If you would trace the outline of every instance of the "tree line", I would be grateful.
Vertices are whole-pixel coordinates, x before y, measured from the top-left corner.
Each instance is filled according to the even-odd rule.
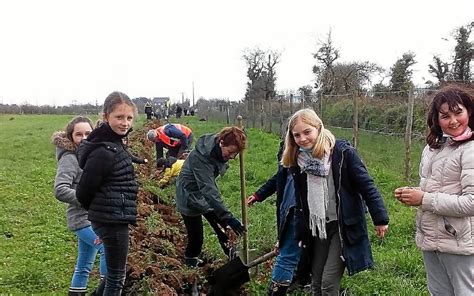
[[[334,44],[330,30],[324,40],[318,42],[315,51],[312,55],[315,63],[311,66],[314,77],[315,85],[304,85],[289,92],[301,95],[308,101],[315,100],[322,95],[326,96],[355,93],[372,93],[374,97],[386,97],[388,93],[392,94],[397,93],[401,96],[408,97],[410,91],[415,88],[412,77],[413,73],[413,67],[417,62],[415,53],[411,51],[404,53],[388,70],[370,61],[361,61],[341,62],[341,50]],[[455,40],[456,44],[452,51],[452,60],[444,61],[437,55],[433,56],[433,63],[428,65],[428,71],[433,75],[433,79],[425,82],[424,88],[436,89],[442,84],[454,81],[468,83],[472,82],[473,75],[470,66],[474,53],[473,42],[470,41],[470,35],[474,26],[474,22],[467,25],[461,26],[454,30],[451,37]],[[245,50],[242,57],[247,66],[247,89],[243,100],[262,109],[264,102],[283,97],[276,95],[276,81],[277,77],[275,69],[281,58],[281,54],[273,50],[264,51],[259,48]]]
[[[309,103],[314,103],[322,96],[333,96],[358,93],[370,93],[374,97],[388,97],[396,94],[406,98],[415,87],[412,77],[413,73],[413,67],[417,62],[415,53],[410,50],[397,59],[390,69],[386,69],[370,61],[353,61],[345,62],[341,61],[341,50],[333,43],[332,34],[330,30],[323,40],[317,42],[313,55],[315,65],[311,65],[315,83],[300,86],[296,89],[277,92],[277,66],[281,62],[282,54],[273,49],[263,50],[261,48],[243,49],[242,59],[246,64],[247,85],[245,93],[241,101],[247,106],[247,112],[254,113],[264,109],[264,104],[282,100],[287,100],[295,95]],[[469,83],[473,81],[473,74],[470,66],[474,53],[473,43],[470,38],[474,22],[454,29],[451,37],[456,43],[451,53],[452,60],[443,60],[438,55],[434,55],[431,63],[427,67],[434,79],[425,82],[424,88],[436,89],[442,84],[453,82]],[[10,105],[0,104],[0,113],[39,114],[99,114],[100,106],[90,104],[62,106],[37,106],[24,103]],[[200,97],[196,105],[211,102],[222,101],[222,105],[228,104],[229,99]],[[134,98],[139,111],[143,113],[144,105],[149,99],[144,97]]]

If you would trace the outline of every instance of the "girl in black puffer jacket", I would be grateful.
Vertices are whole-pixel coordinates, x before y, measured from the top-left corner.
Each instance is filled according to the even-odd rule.
[[[129,235],[128,224],[136,224],[136,197],[138,190],[138,184],[136,180],[131,157],[123,143],[123,138],[127,136],[130,131],[137,109],[128,96],[120,92],[113,92],[106,98],[103,108],[103,123],[90,134],[87,141],[81,142],[78,151],[79,166],[84,170],[76,192],[78,201],[89,211],[88,217],[92,224],[94,230],[102,240],[105,248],[107,267],[106,285],[103,295],[121,295],[126,273],[126,261],[128,253]]]

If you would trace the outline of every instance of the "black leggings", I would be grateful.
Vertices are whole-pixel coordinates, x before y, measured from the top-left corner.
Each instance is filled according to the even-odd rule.
[[[129,244],[129,228],[128,224],[111,224],[95,222],[92,222],[92,226],[95,232],[103,242],[105,251],[107,270],[106,283],[103,295],[121,295],[126,275],[126,266]]]
[[[197,216],[188,216],[182,215],[184,221],[188,236],[188,240],[185,252],[185,257],[192,258],[197,257],[201,254],[204,237],[203,232],[203,224],[201,215]],[[213,212],[209,212],[203,215],[209,223],[213,229],[218,238],[220,244],[225,254],[229,256],[229,248],[227,244],[229,239],[226,233],[225,234],[226,223],[217,217],[217,215]]]

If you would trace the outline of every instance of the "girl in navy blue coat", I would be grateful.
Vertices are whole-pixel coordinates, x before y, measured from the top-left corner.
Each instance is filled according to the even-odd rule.
[[[345,267],[351,275],[374,266],[373,262],[365,215],[367,206],[374,224],[377,236],[383,238],[388,230],[389,219],[381,196],[355,149],[348,142],[336,139],[330,131],[324,128],[322,121],[312,109],[303,109],[296,112],[289,120],[289,126],[285,141],[285,147],[282,158],[282,166],[288,168],[294,179],[295,187],[297,224],[296,237],[301,247],[309,248],[311,254],[312,278],[311,288],[313,295],[338,295],[340,283]]]
[[[250,207],[256,202],[262,202],[276,192],[276,197],[278,241],[277,246],[279,252],[272,270],[272,276],[268,294],[270,296],[278,296],[285,295],[293,279],[293,275],[301,256],[301,250],[295,238],[295,228],[296,224],[295,215],[295,210],[296,202],[295,197],[294,182],[292,176],[288,173],[288,169],[283,168],[279,163],[277,173],[270,178],[270,179],[248,198],[247,203]],[[279,151],[277,157],[280,163],[284,142],[281,142]]]

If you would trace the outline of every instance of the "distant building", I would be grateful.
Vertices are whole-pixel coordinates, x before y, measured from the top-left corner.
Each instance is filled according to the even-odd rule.
[[[157,108],[164,109],[168,101],[170,101],[170,97],[153,97],[152,101],[153,107],[154,105],[156,109]]]

